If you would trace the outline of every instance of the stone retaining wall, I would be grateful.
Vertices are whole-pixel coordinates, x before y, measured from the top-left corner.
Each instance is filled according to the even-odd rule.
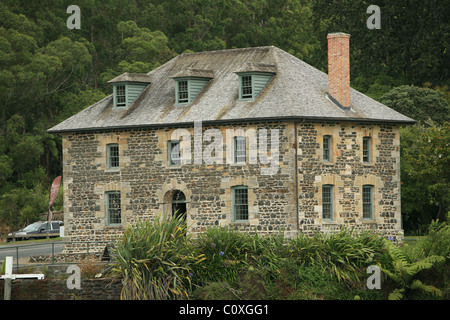
[[[119,300],[122,287],[121,280],[105,279],[81,279],[81,289],[67,289],[67,280],[51,279],[36,280],[34,279],[17,279],[12,281],[12,286],[11,299],[14,300]],[[4,293],[3,280],[0,284],[0,292]],[[0,294],[1,299],[3,299],[3,294]]]

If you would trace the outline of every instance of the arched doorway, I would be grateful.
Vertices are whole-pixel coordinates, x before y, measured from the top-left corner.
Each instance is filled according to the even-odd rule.
[[[173,194],[172,195],[172,216],[183,217],[186,221],[186,211],[187,213],[186,204],[186,197],[184,193],[182,191],[178,190],[174,190]]]

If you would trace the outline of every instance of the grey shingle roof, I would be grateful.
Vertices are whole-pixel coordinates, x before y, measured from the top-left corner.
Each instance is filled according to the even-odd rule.
[[[328,76],[324,73],[282,50],[273,46],[181,54],[158,68],[148,73],[146,79],[151,79],[151,83],[127,110],[113,109],[113,99],[112,94],[50,129],[52,133],[75,131],[112,129],[132,127],[161,126],[189,124],[197,120],[205,122],[232,121],[247,121],[275,119],[307,119],[318,120],[413,123],[413,120],[351,88],[351,109],[347,110],[339,107],[327,98]],[[175,88],[173,76],[195,74],[194,70],[207,70],[213,77],[193,102],[188,105],[175,105]],[[258,97],[253,101],[240,101],[238,91],[238,77],[237,72],[254,71],[274,72],[275,75]]]

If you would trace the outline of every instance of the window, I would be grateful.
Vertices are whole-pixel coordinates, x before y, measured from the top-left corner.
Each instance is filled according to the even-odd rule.
[[[252,76],[250,75],[246,75],[248,76],[242,76],[241,79],[241,98],[244,99],[249,99],[253,98],[252,80]]]
[[[363,204],[363,219],[372,220],[373,218],[373,186],[368,185],[364,185],[363,188],[362,192]]]
[[[333,218],[333,203],[332,205],[333,199],[333,186],[331,185],[325,185],[323,186],[322,187],[322,215],[323,219],[330,220],[334,219]]]
[[[233,211],[233,217],[234,221],[239,222],[248,221],[249,216],[248,213],[248,187],[244,186],[241,186],[237,187],[233,187],[232,189]]]
[[[59,230],[60,228],[60,223],[58,222],[54,222],[50,223],[52,224],[52,229],[55,230]]]
[[[107,224],[110,225],[114,225],[121,224],[121,196],[120,191],[113,191],[111,192],[107,192],[106,194],[106,198],[107,204],[106,202],[107,212]]]
[[[234,138],[234,163],[245,163],[246,161],[246,138],[242,136],[237,136],[235,137]]]
[[[187,103],[189,102],[188,85],[188,81],[186,80],[181,80],[176,82],[178,82],[178,93],[177,102],[180,103]]]
[[[171,140],[173,141],[169,141],[169,165],[173,166],[182,164],[181,163],[181,150],[180,141],[176,140]]]
[[[255,99],[264,89],[275,75],[275,73],[273,72],[249,71],[244,72],[238,72],[239,86],[239,99],[247,101]]]
[[[120,85],[116,86],[116,107],[126,107],[126,89],[125,85]]]
[[[326,162],[330,162],[331,160],[331,136],[327,135],[325,136],[323,136],[323,161]]]
[[[120,168],[119,167],[119,148],[118,144],[108,144],[107,149],[107,155],[108,169]]]
[[[370,144],[371,140],[370,137],[363,137],[363,163],[370,163]]]

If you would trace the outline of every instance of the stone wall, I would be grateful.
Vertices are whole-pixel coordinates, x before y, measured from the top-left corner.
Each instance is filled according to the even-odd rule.
[[[105,279],[82,279],[81,282],[80,289],[67,289],[67,280],[51,279],[35,280],[37,279],[17,279],[12,281],[11,299],[14,300],[120,300],[120,295],[122,288],[122,284],[120,280]],[[0,293],[4,291],[4,285],[2,280],[0,283]],[[3,299],[3,294],[0,294],[1,299]]]
[[[400,145],[399,128],[391,125],[372,125],[328,123],[324,124],[300,123],[298,127],[299,155],[299,193],[300,231],[305,232],[313,232],[317,231],[328,232],[336,230],[342,225],[355,228],[375,230],[385,235],[397,238],[401,229],[400,188]],[[330,221],[323,221],[322,216],[322,188],[324,184],[332,185],[334,190],[334,199],[333,208],[336,216]],[[362,185],[372,185],[374,192],[374,210],[373,219],[367,220],[362,218]],[[330,162],[323,162],[322,157],[322,138],[325,134],[332,137],[331,147],[332,153]],[[362,163],[362,143],[363,137],[371,137],[370,163]]]
[[[65,247],[66,254],[80,252],[86,241],[114,241],[122,232],[124,227],[140,219],[150,219],[171,212],[171,196],[174,190],[181,190],[186,196],[187,222],[194,236],[212,226],[231,226],[243,231],[273,234],[282,231],[289,237],[295,237],[298,232],[331,231],[345,225],[378,230],[385,234],[396,236],[400,228],[399,133],[398,128],[391,125],[366,125],[347,123],[279,122],[245,123],[219,127],[155,128],[101,132],[72,133],[63,135],[63,147],[65,222],[65,237],[75,244]],[[261,129],[267,129],[268,159],[261,158],[257,152],[256,160],[246,165],[226,163],[232,148],[225,148],[232,138],[229,129],[237,130],[241,129],[250,136],[253,132],[262,133]],[[233,223],[231,188],[240,185],[248,186],[249,220],[244,223]],[[168,141],[172,139],[176,129],[180,140],[189,142],[191,149],[191,163],[171,167],[168,162]],[[105,192],[121,190],[122,225],[118,226],[107,226]],[[335,218],[329,222],[321,221],[321,188],[323,184],[334,184]],[[373,184],[375,192],[375,212],[373,221],[362,221],[361,216],[362,205],[361,190],[363,184]],[[197,145],[207,154],[211,153],[211,141],[218,142],[207,133],[220,134],[224,145],[223,153],[218,155],[222,163],[208,163],[204,154],[198,164]],[[107,146],[110,142],[119,144],[120,169],[107,169]],[[271,132],[279,132],[278,164],[276,174],[263,174],[264,169],[273,166],[269,158],[277,156],[271,149]],[[323,134],[332,135],[332,161],[328,163],[321,162]],[[362,164],[362,136],[372,137],[371,151],[372,163]],[[251,153],[251,143],[247,141],[247,156]]]

